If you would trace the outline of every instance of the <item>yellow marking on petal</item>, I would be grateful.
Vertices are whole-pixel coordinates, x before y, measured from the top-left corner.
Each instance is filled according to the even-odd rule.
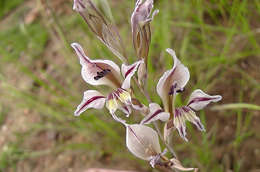
[[[120,93],[119,92],[119,97],[120,101],[126,104],[129,104],[131,101],[131,96],[129,92],[125,91],[124,91]]]
[[[106,105],[107,109],[111,112],[109,113],[113,113],[117,110],[118,106],[117,101],[115,99],[111,99],[107,101]]]

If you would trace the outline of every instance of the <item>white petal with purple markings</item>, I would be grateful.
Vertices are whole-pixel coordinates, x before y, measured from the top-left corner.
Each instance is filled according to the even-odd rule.
[[[144,117],[144,118],[141,122],[141,124],[148,124],[154,121],[159,120],[166,122],[169,119],[170,115],[169,113],[163,111],[161,107],[158,104],[154,103],[150,103],[149,105],[149,109],[150,111],[148,115]]]
[[[105,103],[106,99],[102,94],[95,90],[87,90],[89,91],[85,91],[84,94],[83,99],[80,105],[79,105],[74,113],[75,116],[79,116],[81,113],[90,108],[101,109],[103,108]]]
[[[211,96],[203,92],[202,90],[198,89],[194,91],[193,92],[190,97],[188,103],[187,107],[188,106],[193,109],[197,111],[202,109],[210,103],[213,102],[217,102],[221,100],[223,98],[219,95],[217,95]]]
[[[165,111],[166,110],[168,110],[170,105],[169,99],[169,95],[171,94],[175,94],[178,90],[182,90],[184,88],[188,81],[190,77],[190,74],[188,68],[183,65],[178,59],[175,54],[175,53],[171,48],[170,50],[169,48],[165,50],[173,57],[174,63],[173,68],[165,72],[159,80],[158,84],[157,85],[157,92],[158,94],[161,98],[163,102]],[[174,88],[175,89],[173,93],[172,86],[175,85]]]
[[[130,88],[130,84],[132,76],[134,75],[141,63],[145,63],[144,62],[143,60],[140,60],[131,65],[126,66],[125,64],[122,64],[121,68],[122,74],[125,79],[123,82],[122,86],[121,87],[121,88],[126,89],[126,90]]]
[[[120,87],[121,83],[120,68],[113,62],[109,60],[92,60],[87,57],[84,52],[83,48],[77,43],[72,43],[71,45],[72,47],[75,51],[79,58],[82,68],[81,73],[83,78],[88,84],[95,85],[107,85],[113,87]]]
[[[176,127],[178,131],[180,136],[186,141],[188,141],[188,139],[186,137],[186,123],[185,125],[186,120],[190,121],[192,123],[201,131],[205,131],[205,129],[199,118],[200,117],[197,117],[194,111],[188,107],[187,106],[183,106],[185,107],[176,108],[174,114],[174,118],[173,123],[175,127]]]

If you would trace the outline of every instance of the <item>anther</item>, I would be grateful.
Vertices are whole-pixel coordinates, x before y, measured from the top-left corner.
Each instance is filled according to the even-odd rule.
[[[97,76],[94,77],[95,80],[98,80],[103,77],[108,73],[112,71],[109,69],[104,69],[100,72],[97,72]]]
[[[175,94],[177,86],[177,83],[174,83],[171,87],[169,93],[167,94],[171,95]]]
[[[180,93],[186,90],[185,89],[185,88],[182,88],[180,89],[175,92]]]

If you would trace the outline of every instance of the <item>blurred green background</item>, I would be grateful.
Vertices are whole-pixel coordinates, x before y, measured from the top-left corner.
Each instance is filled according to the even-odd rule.
[[[72,0],[0,0],[0,171],[35,171],[39,172],[76,171],[82,171],[90,167],[100,167],[118,169],[129,169],[139,171],[158,171],[150,168],[149,164],[134,157],[125,146],[125,131],[123,126],[114,122],[109,114],[105,111],[89,110],[79,117],[74,117],[73,113],[76,107],[80,103],[84,91],[92,88],[83,81],[80,74],[80,67],[78,59],[70,47],[69,43],[76,42],[82,43],[87,55],[93,58],[111,59],[120,62],[90,31],[85,23],[77,13],[72,11]],[[161,11],[152,23],[152,41],[149,56],[149,91],[154,102],[161,103],[155,90],[157,82],[162,73],[172,65],[172,59],[164,50],[169,47],[175,50],[179,58],[190,70],[191,78],[182,97],[177,100],[178,105],[187,100],[188,96],[194,89],[199,88],[210,94],[221,94],[223,99],[218,106],[211,106],[198,113],[208,132],[201,133],[189,123],[187,128],[189,143],[184,142],[175,132],[173,143],[176,151],[184,166],[197,167],[203,172],[259,172],[260,168],[260,97],[260,0],[155,0],[155,7]],[[134,7],[134,0],[108,0],[115,22],[119,29],[131,61],[136,60],[131,38],[130,17]],[[141,117],[133,114],[131,121],[139,121]],[[101,8],[103,0],[95,0]]]

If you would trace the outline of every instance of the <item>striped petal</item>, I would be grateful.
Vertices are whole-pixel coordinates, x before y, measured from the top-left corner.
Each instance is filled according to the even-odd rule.
[[[160,79],[157,85],[157,92],[158,94],[161,98],[163,102],[164,108],[167,111],[171,110],[170,109],[171,102],[171,98],[170,96],[174,94],[180,90],[184,90],[183,89],[187,83],[190,77],[190,74],[188,68],[183,65],[178,59],[175,54],[175,52],[171,49],[168,48],[166,51],[173,57],[174,63],[174,64],[171,70],[166,71]]]
[[[72,43],[71,45],[72,47],[75,51],[79,58],[82,69],[81,73],[83,78],[88,84],[95,85],[107,85],[112,87],[117,88],[121,86],[121,81],[120,70],[118,66],[113,62],[109,60],[92,60],[87,57],[84,52],[82,47],[77,43]]]
[[[174,171],[178,170],[183,171],[192,171],[197,172],[198,169],[194,168],[189,168],[183,167],[183,166],[179,160],[175,158],[170,159],[171,163],[172,162],[170,166],[170,168],[174,170]]]
[[[186,141],[188,141],[188,139],[186,137],[186,123],[185,125],[186,120],[190,121],[192,123],[201,131],[205,131],[205,129],[199,118],[196,116],[195,112],[188,107],[187,106],[183,106],[185,107],[176,108],[174,114],[174,118],[173,123],[175,127],[176,127],[178,131],[180,136]]]
[[[198,89],[194,91],[193,92],[190,97],[188,103],[187,107],[188,106],[193,109],[197,111],[202,109],[210,103],[213,102],[217,102],[221,100],[223,98],[219,95],[217,95],[211,96],[203,92],[202,90]]]
[[[158,135],[156,131],[149,127],[143,125],[135,124],[134,125],[130,125],[126,126],[126,143],[127,147],[130,151],[132,153],[137,157],[148,161],[152,160],[154,156],[155,156],[161,153],[161,149],[160,147]]]
[[[83,99],[82,101],[80,105],[79,105],[74,113],[75,116],[78,116],[86,110],[90,108],[101,109],[103,108],[105,103],[106,99],[102,94],[95,90],[89,90],[85,92],[84,93]]]
[[[123,105],[118,108],[127,116],[125,117],[129,117],[132,111],[131,106],[127,105]]]
[[[143,60],[140,60],[138,61],[133,64],[126,66],[128,65],[122,64],[121,69],[122,74],[125,79],[123,82],[122,86],[121,87],[121,88],[126,89],[126,90],[130,88],[131,84],[130,86],[132,76],[134,75],[141,63],[144,63]]]
[[[148,124],[154,121],[159,120],[166,122],[169,119],[170,115],[169,113],[163,111],[161,107],[158,104],[154,103],[150,103],[149,106],[150,113],[146,116],[145,117],[141,122],[141,124]]]

